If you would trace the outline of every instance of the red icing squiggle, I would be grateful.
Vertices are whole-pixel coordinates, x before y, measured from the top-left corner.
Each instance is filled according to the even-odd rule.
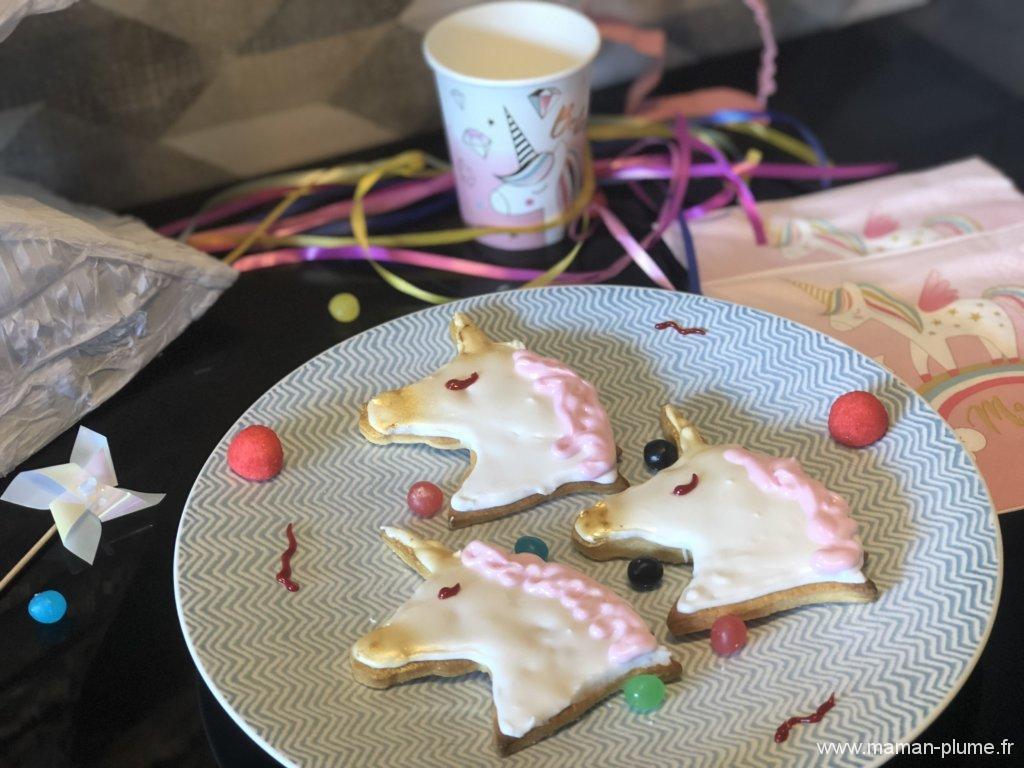
[[[284,586],[290,592],[295,592],[299,590],[300,586],[291,580],[291,558],[297,550],[297,542],[293,532],[293,524],[289,523],[286,529],[286,534],[288,542],[288,548],[281,554],[281,568],[276,576],[276,580]]]
[[[556,599],[571,612],[575,620],[589,623],[588,633],[595,639],[609,641],[608,660],[615,664],[625,663],[641,655],[658,649],[657,641],[642,620],[625,601],[612,591],[569,567],[556,563],[547,563],[539,557],[530,553],[511,554],[479,541],[472,541],[464,547],[460,554],[462,565],[509,588],[518,588],[529,594]]]
[[[788,739],[789,733],[792,727],[797,724],[811,724],[820,722],[826,713],[834,707],[835,703],[835,696],[834,691],[830,696],[813,714],[806,716],[799,716],[791,717],[778,727],[774,739],[776,743],[783,743]]]
[[[671,328],[681,335],[707,335],[706,329],[698,327],[683,327],[675,321],[665,321],[658,323],[654,326],[656,330],[663,330],[667,328]]]
[[[830,491],[822,484],[808,477],[798,462],[792,458],[777,458],[751,452],[739,447],[730,447],[722,455],[727,461],[744,467],[751,482],[764,492],[780,496],[797,502],[807,516],[807,535],[819,548],[812,557],[811,566],[818,572],[828,574],[861,567],[863,561],[863,550],[856,538],[857,524],[849,515],[849,507],[845,500]]]
[[[513,362],[516,373],[533,381],[535,392],[551,398],[557,418],[565,433],[552,446],[553,452],[561,458],[570,458],[582,452],[585,459],[580,465],[588,479],[596,479],[612,470],[616,463],[616,449],[608,417],[598,399],[597,390],[574,371],[558,361],[537,355],[527,350],[518,350],[513,353]]]

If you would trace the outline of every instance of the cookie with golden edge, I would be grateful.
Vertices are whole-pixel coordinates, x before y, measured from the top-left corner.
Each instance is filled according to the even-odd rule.
[[[709,445],[679,411],[667,404],[660,415],[664,434],[678,446],[679,461],[647,480],[582,511],[574,522],[572,536],[577,550],[596,561],[648,555],[668,563],[693,563],[693,576],[667,617],[668,628],[677,636],[705,630],[719,617],[731,613],[747,621],[797,607],[822,603],[859,603],[877,600],[877,588],[862,572],[864,553],[846,501],[807,475],[796,459],[782,459],[747,450],[737,445]]]
[[[351,650],[352,671],[358,683],[380,689],[428,676],[453,677],[481,670],[491,676],[495,742],[500,753],[506,756],[537,742],[573,722],[636,675],[651,674],[669,683],[681,677],[681,665],[654,637],[642,620],[618,594],[564,564],[548,563],[529,553],[511,554],[498,547],[475,540],[458,552],[400,529],[384,528],[381,535],[386,544],[425,579],[391,617],[358,640]]]
[[[533,353],[520,342],[494,342],[465,315],[456,312],[448,328],[457,353],[454,359],[418,382],[374,396],[361,410],[359,423],[362,434],[372,443],[423,443],[439,449],[464,449],[470,452],[470,468],[453,494],[446,514],[450,528],[464,527],[522,511],[547,499],[581,491],[616,492],[629,485],[617,472],[617,453],[608,416],[599,401],[596,389],[565,364]]]

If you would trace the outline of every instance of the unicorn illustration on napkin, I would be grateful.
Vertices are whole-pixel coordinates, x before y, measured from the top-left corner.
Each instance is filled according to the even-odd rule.
[[[914,368],[924,383],[932,378],[928,364],[933,361],[949,375],[959,375],[962,364],[955,359],[950,339],[964,336],[976,338],[988,353],[992,363],[1020,363],[1020,342],[1024,335],[1024,286],[997,286],[985,290],[979,299],[960,298],[958,291],[934,269],[927,277],[915,306],[877,285],[865,282],[845,282],[831,290],[803,282],[791,283],[820,303],[834,331],[849,331],[869,320],[874,320],[907,339]]]
[[[917,226],[903,227],[890,215],[873,213],[868,216],[861,231],[846,230],[822,218],[793,218],[770,222],[769,227],[769,244],[780,249],[784,258],[791,260],[803,259],[812,253],[822,251],[843,258],[903,250],[978,231],[980,227],[974,220],[966,216],[950,214],[927,217]]]

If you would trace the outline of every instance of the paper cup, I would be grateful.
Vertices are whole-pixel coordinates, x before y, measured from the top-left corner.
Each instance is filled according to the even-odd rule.
[[[424,55],[435,74],[462,218],[470,226],[527,226],[550,220],[572,207],[582,185],[586,148],[586,128],[589,100],[590,66],[600,47],[599,31],[589,19],[572,9],[550,3],[510,1],[473,6],[448,16],[430,28],[423,42]],[[490,235],[480,240],[494,247],[519,250],[557,243],[564,235],[564,227],[554,227],[541,232]]]

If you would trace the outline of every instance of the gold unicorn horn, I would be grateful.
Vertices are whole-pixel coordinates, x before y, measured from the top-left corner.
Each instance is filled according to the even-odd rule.
[[[407,564],[425,578],[441,568],[451,560],[453,553],[437,541],[425,539],[403,529],[386,526],[381,528],[380,535],[384,542]]]
[[[831,291],[824,288],[809,283],[797,281],[790,281],[792,285],[803,291],[827,308],[829,305]]]

